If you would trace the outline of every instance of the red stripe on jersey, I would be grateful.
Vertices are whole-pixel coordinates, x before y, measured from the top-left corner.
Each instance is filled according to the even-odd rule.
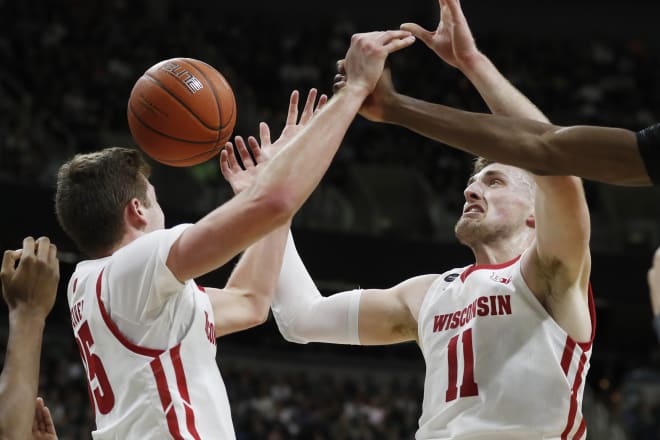
[[[578,392],[582,383],[582,372],[587,360],[586,354],[582,353],[577,370],[571,392],[571,397],[567,425],[561,435],[562,440],[568,440],[568,435],[574,426],[577,413],[578,405],[577,399],[578,397]],[[582,424],[585,420],[581,419],[580,423]],[[578,438],[577,435],[572,438]]]
[[[576,344],[574,340],[568,336],[567,336],[564,350],[561,361],[561,366],[563,371],[565,375],[568,375],[568,372],[573,355]]]
[[[574,440],[580,440],[585,433],[586,431],[586,423],[584,419],[583,418],[579,428],[574,437]]]
[[[169,431],[175,440],[183,439],[179,430],[178,422],[167,383],[167,379],[163,370],[162,364],[159,358],[155,358],[150,364],[153,373],[156,380],[157,387],[162,406],[165,413]]]
[[[486,269],[495,269],[495,270],[504,268],[514,264],[521,258],[521,254],[513,259],[504,263],[497,264],[477,265],[473,265],[468,268],[463,272],[461,274],[460,279],[464,282],[468,276],[472,273],[477,270]]]
[[[109,315],[106,310],[103,302],[101,296],[102,279],[104,268],[99,275],[96,286],[97,299],[102,317],[107,326],[111,332],[123,346],[135,353],[151,357],[158,357],[165,351],[163,350],[152,349],[134,344],[130,341],[122,334]]]
[[[177,382],[177,386],[180,394],[184,401],[184,405],[186,416],[186,422],[188,430],[195,440],[201,440],[201,439],[196,429],[195,422],[194,412],[191,404],[184,370],[180,355],[180,344],[170,350],[171,357]]]

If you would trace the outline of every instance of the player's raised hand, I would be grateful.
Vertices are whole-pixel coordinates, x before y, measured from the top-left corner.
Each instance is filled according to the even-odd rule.
[[[221,171],[223,176],[230,184],[234,193],[238,193],[250,186],[261,169],[260,165],[268,160],[299,132],[327,102],[328,98],[325,94],[321,95],[317,102],[318,91],[312,87],[309,92],[302,112],[299,119],[299,92],[295,89],[290,96],[289,106],[285,125],[279,137],[275,142],[271,144],[271,135],[269,126],[264,122],[260,122],[260,143],[253,137],[249,137],[247,147],[243,138],[239,136],[235,138],[235,143],[242,165],[238,161],[231,142],[227,143],[220,156]]]
[[[3,296],[10,310],[17,310],[38,318],[45,318],[54,306],[59,278],[59,263],[56,246],[46,237],[41,237],[35,241],[32,237],[26,237],[23,242],[23,248],[19,250],[7,250],[4,254],[0,274]]]
[[[345,75],[345,89],[349,89],[353,92],[368,95],[372,92],[382,74],[386,59],[389,54],[414,44],[415,38],[410,32],[401,30],[391,30],[357,34],[354,34],[351,39],[351,44],[344,60],[343,67]]]
[[[35,415],[32,428],[32,440],[56,440],[58,439],[51,414],[48,408],[41,397],[36,398]]]
[[[460,5],[460,0],[439,0],[440,12],[440,19],[436,31],[430,31],[415,23],[405,23],[401,25],[401,29],[409,31],[417,38],[421,40],[444,61],[454,67],[462,69],[479,53],[470,29]]]
[[[274,154],[312,120],[313,116],[327,103],[328,97],[323,93],[319,98],[317,103],[318,90],[313,87],[308,93],[306,102],[299,119],[299,94],[297,90],[293,91],[290,97],[289,106],[285,125],[279,137],[274,143],[270,144],[270,133],[268,125],[264,123],[260,123],[260,130],[261,146],[264,151],[266,158],[270,158]]]
[[[660,315],[660,248],[658,248],[655,253],[652,266],[648,273],[648,281],[650,292],[651,303],[654,315]]]
[[[239,193],[252,185],[255,176],[257,172],[256,168],[259,163],[263,162],[264,158],[262,152],[256,139],[252,136],[248,137],[248,143],[253,155],[252,157],[244,140],[241,136],[236,136],[235,141],[236,149],[241,159],[241,164],[238,160],[234,148],[234,144],[227,142],[224,149],[220,152],[220,166],[222,175],[230,185],[235,194]]]

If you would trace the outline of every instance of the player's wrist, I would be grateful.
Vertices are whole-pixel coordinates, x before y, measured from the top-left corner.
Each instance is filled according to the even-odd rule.
[[[477,49],[469,53],[462,56],[457,60],[459,69],[464,73],[479,71],[479,69],[483,69],[492,64],[489,58]]]
[[[345,86],[341,90],[336,93],[354,97],[363,100],[372,92],[373,88],[366,83],[358,81],[348,81]]]
[[[21,306],[17,306],[9,311],[9,322],[11,327],[29,327],[35,330],[44,329],[47,313]]]

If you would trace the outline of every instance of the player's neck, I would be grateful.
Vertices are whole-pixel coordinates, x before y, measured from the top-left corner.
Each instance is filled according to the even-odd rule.
[[[102,254],[97,256],[96,258],[102,258],[107,257],[113,254],[120,249],[127,245],[141,236],[144,235],[144,232],[132,229],[124,233],[121,240],[115,244],[112,248]]]
[[[470,246],[474,256],[476,265],[484,265],[501,264],[509,261],[522,254],[524,251],[532,243],[516,243],[512,241],[508,241],[503,243],[501,242],[494,244],[481,244]]]

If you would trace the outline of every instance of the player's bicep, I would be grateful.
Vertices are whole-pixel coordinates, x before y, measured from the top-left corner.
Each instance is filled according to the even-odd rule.
[[[373,289],[369,290],[364,290],[361,297],[358,323],[360,341],[361,345],[380,345],[411,341],[416,341],[418,337],[417,320],[420,306],[425,294],[437,275],[426,275],[409,279],[390,289],[382,290]]]

